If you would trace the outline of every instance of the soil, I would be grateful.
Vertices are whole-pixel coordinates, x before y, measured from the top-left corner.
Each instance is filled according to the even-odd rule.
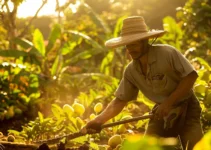
[[[12,119],[6,120],[6,119],[2,121],[0,121],[0,132],[1,132],[5,135],[9,134],[8,133],[8,130],[15,130],[20,131],[22,130],[22,126],[28,123],[29,121],[28,119],[24,118],[25,119],[21,118],[14,118]]]

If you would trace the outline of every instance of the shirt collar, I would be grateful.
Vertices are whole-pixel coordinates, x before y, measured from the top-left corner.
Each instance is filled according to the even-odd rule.
[[[157,51],[153,48],[155,47],[151,46],[149,47],[148,56],[148,65],[150,65],[155,62],[156,62],[157,58],[156,59]],[[140,64],[139,60],[133,60],[133,64],[137,70],[141,72]]]
[[[156,58],[157,52],[154,48],[154,46],[150,46],[148,54],[148,63],[149,65],[153,63],[158,59]]]

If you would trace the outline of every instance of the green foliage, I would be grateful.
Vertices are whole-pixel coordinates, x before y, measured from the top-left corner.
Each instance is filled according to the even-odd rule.
[[[211,48],[210,35],[211,34],[210,29],[211,24],[210,20],[211,12],[211,4],[209,0],[188,0],[183,8],[178,8],[177,18],[180,20],[179,24],[180,24],[183,31],[184,31],[183,41],[182,48],[186,50],[192,48],[196,49],[195,50],[192,54],[193,56],[197,56],[202,57],[210,63],[210,52],[209,52]]]
[[[78,115],[74,110],[70,113],[65,107],[61,108],[61,107],[55,104],[52,104],[51,111],[52,109],[52,116],[45,118],[42,113],[38,112],[38,116],[34,121],[30,121],[27,125],[21,127],[24,129],[21,131],[12,130],[8,130],[9,134],[13,134],[16,138],[17,143],[18,142],[27,142],[43,140],[51,138],[53,138],[67,134],[78,132],[85,124],[85,121],[81,119]],[[76,146],[74,147],[80,146],[88,141],[89,141],[90,136],[83,136],[71,140],[67,140],[66,147],[71,147]],[[95,149],[98,149],[98,145],[93,142],[90,142],[90,146]],[[66,106],[71,107],[73,107],[67,104],[66,105]]]
[[[158,13],[159,16],[150,14],[155,14],[160,7],[150,7],[158,0],[143,1],[131,0],[118,1],[87,0],[81,2],[77,9],[77,13],[71,13],[68,6],[74,1],[71,1],[56,10],[64,10],[64,20],[59,24],[53,24],[50,34],[46,33],[47,29],[35,29],[32,35],[27,35],[26,38],[15,38],[10,41],[5,40],[8,31],[0,26],[0,45],[1,49],[0,54],[6,62],[0,66],[1,84],[1,91],[0,96],[2,100],[2,104],[0,108],[0,120],[11,118],[28,110],[28,106],[36,103],[50,105],[51,114],[46,118],[42,109],[36,114],[37,118],[33,121],[23,127],[23,131],[15,131],[9,130],[9,132],[14,133],[19,141],[26,141],[39,140],[51,138],[65,134],[77,132],[84,126],[86,122],[94,118],[99,112],[94,111],[94,106],[100,101],[104,109],[113,98],[115,91],[122,76],[124,68],[130,60],[126,56],[123,48],[119,48],[114,51],[109,51],[104,46],[104,41],[110,38],[119,36],[122,24],[122,20],[127,16],[133,14],[146,16],[146,20],[151,26],[155,25],[156,19],[162,17],[162,13]],[[194,88],[196,94],[200,101],[202,108],[202,120],[205,131],[209,130],[211,118],[211,112],[210,108],[211,104],[210,75],[210,51],[211,47],[209,35],[210,35],[210,1],[206,0],[188,0],[184,8],[179,9],[177,16],[180,22],[176,22],[172,17],[168,16],[163,19],[163,26],[167,33],[158,41],[163,43],[170,44],[174,46],[183,52],[185,52],[185,56],[191,60],[199,75]],[[115,134],[121,134],[125,136],[132,133],[137,132],[146,125],[147,120],[135,122],[103,130],[100,135],[86,136],[69,141],[69,147],[83,144],[87,141],[101,142],[107,140],[111,136]],[[138,149],[142,148],[161,149],[171,149],[171,146],[164,146],[168,141],[162,145],[160,141],[156,139],[148,137],[145,139],[135,136],[135,139],[127,138],[123,144],[123,149]],[[153,105],[144,96],[140,94],[138,99],[138,103],[131,103],[118,115],[107,122],[113,122],[137,115],[142,109],[136,104],[143,102],[146,106],[148,111]],[[77,102],[83,105],[85,112],[80,117],[73,108],[73,104]],[[9,42],[15,44],[14,49],[8,49]],[[97,144],[91,142],[90,146],[98,150]],[[43,110],[48,110],[48,107],[42,106]],[[161,7],[164,3],[155,3]],[[3,66],[7,61],[9,65]],[[102,5],[94,5],[98,2]],[[43,18],[44,24],[47,19]],[[106,7],[106,11],[101,9]],[[26,68],[21,68],[21,66],[26,66]],[[64,103],[66,106],[61,107]],[[21,1],[17,1],[19,5]]]
[[[114,54],[114,51],[110,51],[107,55],[103,60],[101,64],[100,71],[101,69],[101,72],[107,75],[111,74],[111,70],[109,70],[113,68],[112,67],[111,68],[113,60],[115,52]]]
[[[113,33],[111,32],[113,28],[109,27],[110,21],[102,15],[95,13],[95,9],[91,8],[89,4],[93,4],[89,2],[91,1],[86,1],[89,3],[85,3],[83,1],[79,6],[78,11],[74,14],[72,14],[67,11],[65,14],[68,20],[64,27],[64,28],[68,30],[69,28],[74,29],[78,31],[80,31],[92,38],[95,42],[96,43],[92,44],[94,47],[93,51],[98,53],[93,56],[91,60],[97,63],[97,68],[102,61],[102,65],[100,67],[100,71],[109,75],[116,77],[120,79],[122,76],[123,70],[126,65],[126,61],[124,60],[125,56],[121,49],[116,51],[112,55],[110,51],[109,53],[106,48],[103,46],[106,39],[108,39],[114,36],[118,36],[120,32],[120,28],[122,24],[122,20],[126,17],[125,13],[122,17],[118,18],[115,18],[115,21],[113,21],[114,25],[114,29]],[[82,45],[86,48],[85,44]],[[86,65],[90,66],[90,63]],[[89,70],[92,70],[91,69],[89,66]],[[70,21],[71,21],[71,23],[67,23]],[[107,22],[104,20],[108,20]],[[77,25],[80,24],[80,26]],[[98,52],[101,51],[101,53]],[[103,61],[100,60],[102,59]]]
[[[199,76],[200,77],[198,77],[194,87],[194,91],[200,102],[200,104],[202,108],[202,119],[203,129],[204,129],[206,133],[207,131],[210,127],[211,119],[210,115],[211,97],[210,98],[211,90],[210,82],[211,78],[211,72],[210,74],[211,69],[209,65],[204,59],[196,57],[196,58],[192,60],[194,65],[196,69],[197,67],[197,72]]]
[[[37,29],[34,31],[33,38],[33,42],[34,46],[43,57],[44,57],[46,52],[44,42],[43,36],[41,32]]]
[[[9,57],[18,58],[22,56],[25,57],[23,56],[27,56],[27,53],[22,51],[16,50],[1,50],[0,53],[1,56],[4,57]]]
[[[168,16],[163,19],[163,25],[164,29],[167,33],[158,40],[161,42],[167,44],[169,44],[175,47],[179,50],[181,50],[181,41],[183,37],[183,33],[181,29],[174,19],[172,17]]]
[[[68,133],[73,133],[78,131],[80,129],[77,127],[76,120],[74,117],[74,114],[67,114],[62,108],[55,104],[53,104],[52,107],[53,117],[49,117],[45,118],[42,113],[38,112],[38,116],[34,121],[30,121],[27,126],[23,126],[23,130],[19,132],[13,130],[9,130],[9,132],[14,133],[14,132],[19,136],[23,138],[28,141],[42,140],[48,138],[52,138],[59,135],[62,135],[63,133],[67,134]]]
[[[146,136],[144,137],[140,135],[129,135],[123,143],[122,146],[122,150],[126,150],[130,149],[137,150],[143,149],[150,150],[171,150],[175,149],[176,143],[177,145],[177,140],[173,138],[159,139],[158,139],[154,137],[150,137]]]
[[[81,86],[73,82],[82,76],[83,76],[81,66],[74,66],[82,60],[86,60],[104,51],[103,47],[90,37],[82,33],[74,31],[66,31],[62,32],[61,25],[55,24],[49,36],[49,39],[47,45],[44,39],[42,34],[37,28],[33,34],[33,42],[23,39],[16,38],[12,41],[21,46],[16,50],[1,50],[0,55],[6,58],[12,58],[26,64],[31,67],[34,74],[36,74],[39,80],[39,89],[44,92],[39,100],[40,104],[42,101],[47,104],[47,101],[56,101],[61,102],[60,99],[65,100],[67,99],[68,95],[72,93],[72,103],[74,98],[79,92],[74,92]],[[84,51],[84,50],[80,48],[80,43],[84,42],[89,45],[89,49]],[[74,74],[73,80],[71,82],[70,78],[66,78],[66,76],[70,77]],[[73,71],[69,68],[78,68],[78,70]],[[71,89],[66,89],[67,85]],[[80,75],[74,75],[80,72]],[[73,37],[73,42],[71,41]]]
[[[23,114],[21,113],[26,113],[26,112],[32,103],[33,104],[40,95],[38,91],[38,84],[39,86],[38,80],[36,75],[30,73],[30,69],[26,66],[22,65],[23,64],[3,62],[0,66],[0,79],[1,77],[0,85],[1,91],[0,95],[1,103],[2,103],[0,107],[0,120],[9,119],[15,117],[19,117]],[[30,116],[30,113],[27,114]]]
[[[4,29],[1,25],[1,21],[0,24],[0,42],[1,40],[0,44],[0,48],[7,48],[8,47],[8,43],[7,40],[5,40],[7,32],[6,29]]]
[[[211,135],[211,131],[208,131],[200,141],[194,146],[193,150],[200,150],[211,149],[211,143],[210,145]]]

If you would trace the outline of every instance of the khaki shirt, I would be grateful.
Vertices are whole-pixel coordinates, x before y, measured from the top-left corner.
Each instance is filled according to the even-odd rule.
[[[135,60],[131,61],[126,68],[124,72],[124,75],[120,83],[120,84],[115,93],[115,96],[122,100],[128,101],[137,99],[138,92],[141,91],[144,95],[146,97],[150,100],[154,101],[156,103],[161,103],[175,90],[182,78],[186,76],[193,71],[195,71],[193,67],[185,57],[178,51],[174,47],[167,45],[161,44],[150,46],[148,54],[147,73],[145,77],[142,72],[139,61]],[[183,99],[187,98],[193,93],[192,89]]]

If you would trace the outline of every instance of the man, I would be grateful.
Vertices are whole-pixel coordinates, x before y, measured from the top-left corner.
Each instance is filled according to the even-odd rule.
[[[148,39],[152,38],[156,38],[163,35],[166,32],[161,30],[148,31],[143,17],[139,16],[133,16],[127,18],[123,21],[123,25],[120,37],[114,38],[107,41],[105,45],[110,48],[115,48],[121,46],[125,46],[133,60],[129,63],[124,72],[124,75],[116,92],[115,93],[116,98],[110,103],[104,111],[93,120],[87,123],[85,128],[99,130],[101,125],[121,112],[125,105],[126,107],[127,102],[136,99],[139,91],[140,91],[149,99],[156,103],[156,104],[153,110],[154,116],[149,122],[145,135],[153,135],[161,137],[176,137],[179,135],[184,148],[188,147],[188,149],[192,150],[193,146],[200,140],[203,134],[200,122],[200,117],[201,109],[199,103],[194,94],[192,88],[198,76],[195,70],[185,57],[172,46],[160,44],[156,45],[152,45],[148,44]],[[173,118],[173,121],[171,117],[176,114]]]

